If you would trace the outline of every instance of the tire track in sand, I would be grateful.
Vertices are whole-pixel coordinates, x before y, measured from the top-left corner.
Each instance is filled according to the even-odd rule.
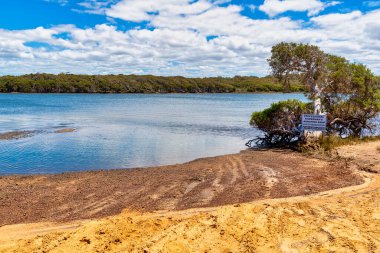
[[[259,169],[259,174],[265,181],[265,187],[267,190],[265,194],[265,197],[269,197],[271,194],[271,190],[276,183],[278,183],[278,177],[277,172],[272,169],[272,168],[267,167],[263,167]]]
[[[210,203],[213,199],[223,192],[228,186],[235,184],[237,180],[242,179],[249,176],[246,166],[242,160],[238,157],[231,156],[227,157],[227,161],[222,164],[218,168],[215,179],[213,180],[210,188],[207,188],[202,191],[200,196],[204,204]]]
[[[238,179],[246,177],[249,177],[249,174],[247,170],[246,166],[242,160],[238,157],[229,157],[230,168],[232,176],[231,180],[230,180],[229,184],[234,184],[237,180]]]

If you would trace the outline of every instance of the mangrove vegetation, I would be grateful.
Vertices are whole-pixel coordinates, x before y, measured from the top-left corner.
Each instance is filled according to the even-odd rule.
[[[289,86],[284,87],[277,79],[271,76],[264,77],[244,76],[236,76],[231,78],[219,77],[197,78],[187,78],[179,76],[168,77],[148,75],[102,75],[48,74],[39,73],[17,76],[4,76],[0,77],[0,93],[7,93],[17,92],[24,93],[224,93],[271,92],[299,92],[305,90],[303,85],[295,79],[291,81]]]

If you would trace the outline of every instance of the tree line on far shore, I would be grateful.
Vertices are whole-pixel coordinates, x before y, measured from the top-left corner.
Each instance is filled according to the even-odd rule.
[[[18,76],[0,76],[0,93],[11,93],[15,92],[26,93],[238,93],[261,92],[304,92],[305,88],[298,80],[294,79],[288,87],[284,87],[277,79],[271,76],[262,77],[248,76],[237,76],[229,78],[223,77],[193,78],[188,78],[180,76],[174,76],[170,77],[147,75],[98,75],[54,74],[38,73]]]

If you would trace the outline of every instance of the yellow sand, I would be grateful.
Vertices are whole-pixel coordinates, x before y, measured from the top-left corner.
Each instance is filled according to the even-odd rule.
[[[197,209],[175,212],[140,214],[126,211],[117,216],[99,220],[74,222],[70,224],[34,224],[7,226],[0,228],[0,252],[131,252],[272,252],[380,252],[380,175],[365,173],[366,183],[362,185],[318,194],[313,196],[261,201],[238,205],[204,209]],[[380,156],[380,142],[372,142],[344,148],[339,151],[342,156],[353,155],[356,159],[368,157],[374,160],[373,165]]]

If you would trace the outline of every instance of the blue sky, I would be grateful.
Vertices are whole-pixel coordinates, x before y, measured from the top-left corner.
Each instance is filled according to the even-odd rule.
[[[32,72],[106,74],[112,73],[200,76],[266,75],[270,72],[265,60],[270,56],[270,48],[280,41],[291,41],[316,44],[327,52],[347,57],[351,61],[366,63],[376,74],[380,74],[380,1],[277,0],[109,0],[5,0],[0,2],[0,75],[13,74],[23,74]]]

